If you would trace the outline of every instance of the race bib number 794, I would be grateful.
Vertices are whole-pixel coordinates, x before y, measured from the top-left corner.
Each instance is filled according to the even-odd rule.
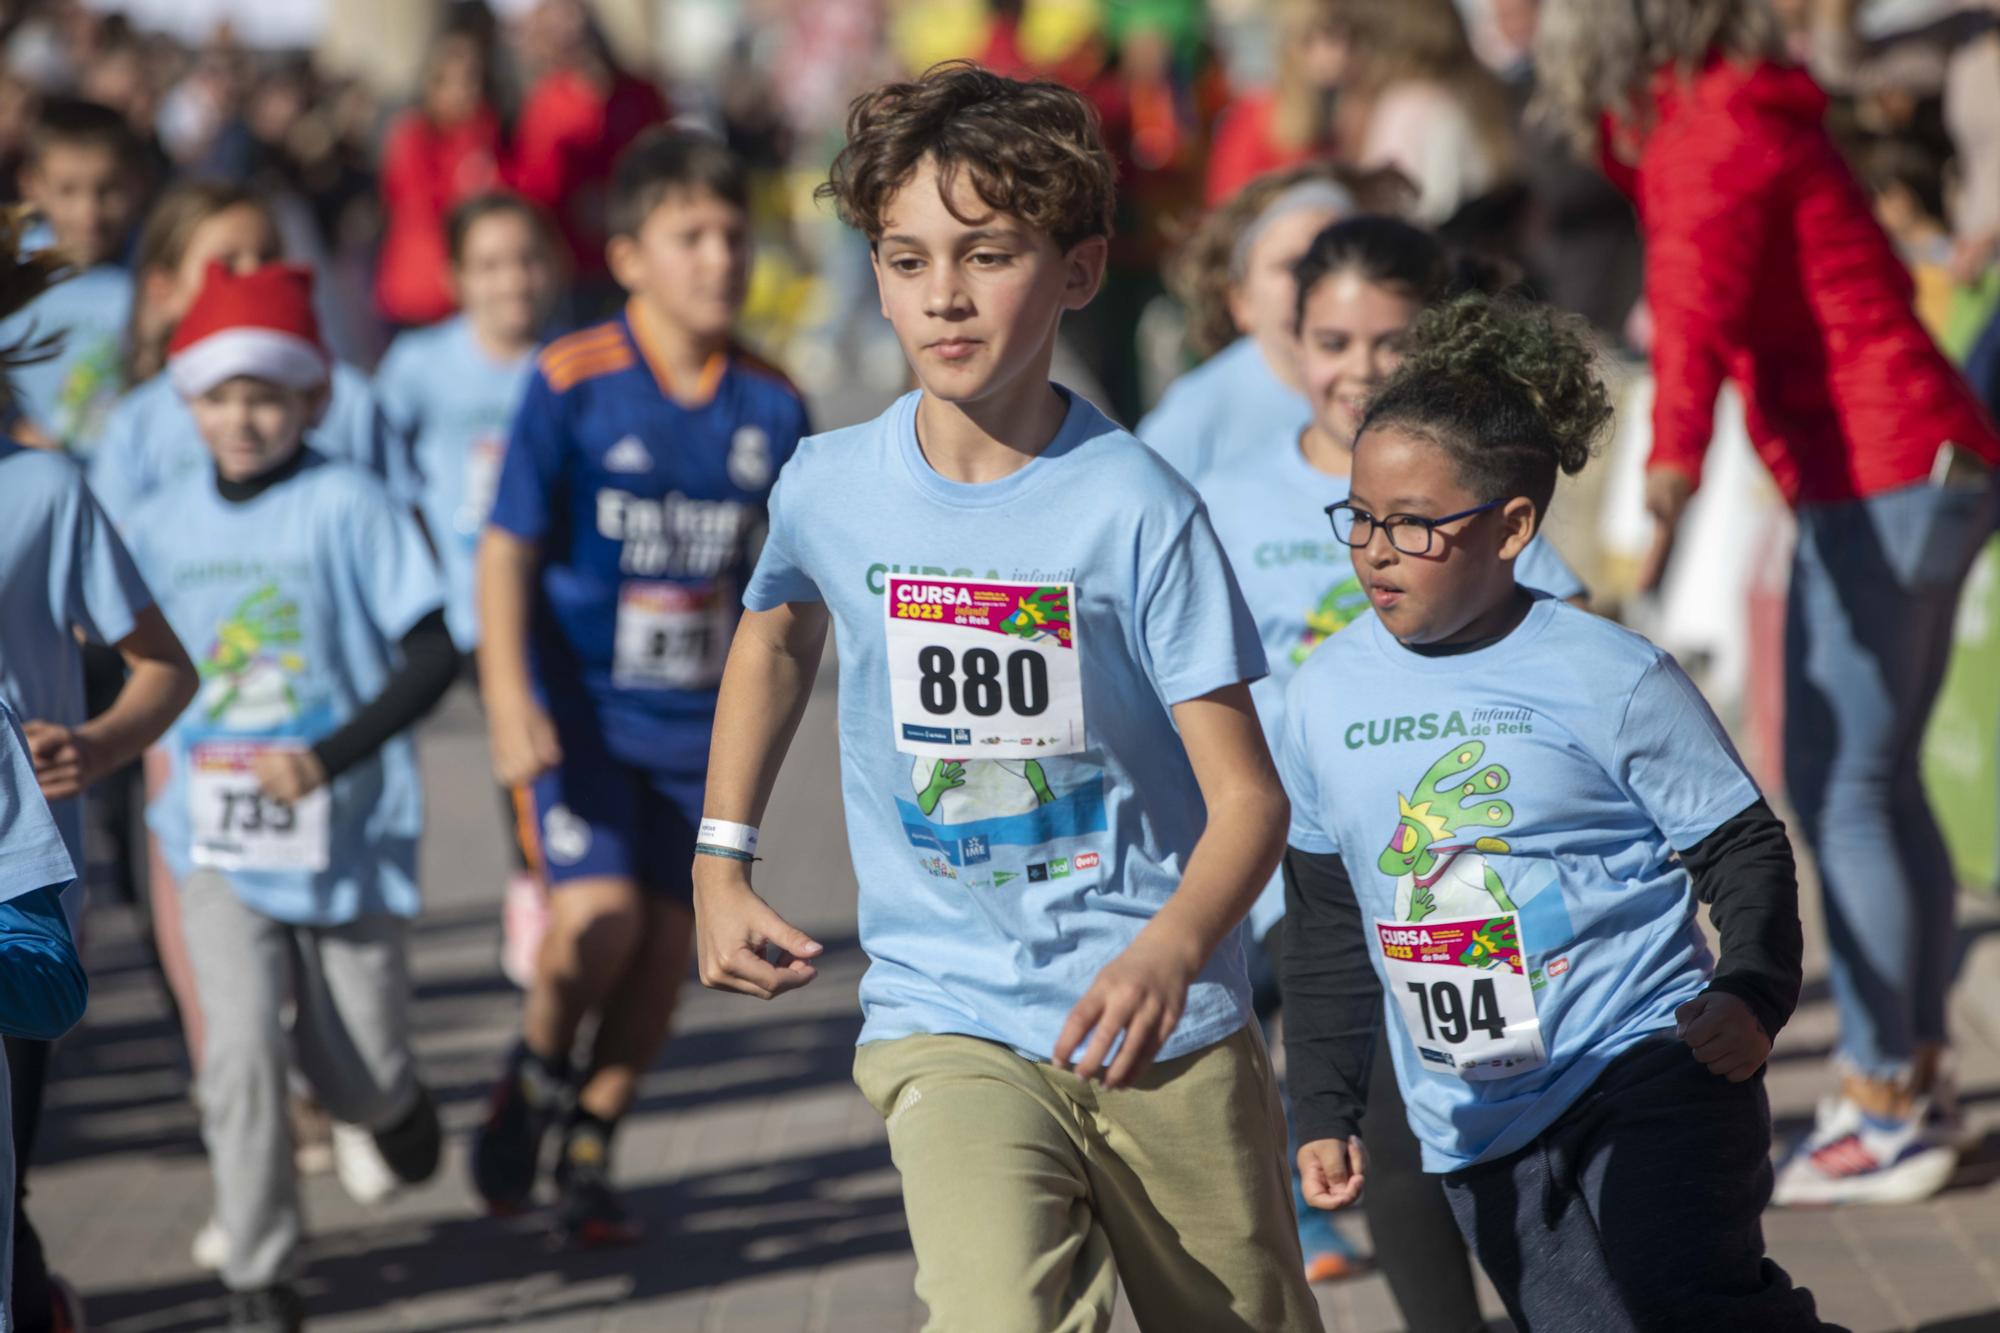
[[[905,753],[947,758],[1023,759],[1075,753],[1085,747],[1079,637],[1073,611],[1075,585],[987,581],[946,577],[890,575],[884,597],[893,725],[897,748]]]
[[[1414,923],[1378,920],[1374,924],[1392,1002],[1398,1004],[1422,1070],[1477,1081],[1511,1077],[1544,1066],[1546,1053],[1516,913],[1484,918]]]

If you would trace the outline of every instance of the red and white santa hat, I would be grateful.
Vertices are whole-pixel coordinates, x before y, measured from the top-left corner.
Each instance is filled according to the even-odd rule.
[[[212,263],[195,299],[173,333],[168,346],[168,373],[178,394],[195,398],[228,379],[245,375],[297,389],[314,389],[329,381],[329,357],[321,341],[312,301],[312,270],[297,264],[271,263],[242,275]]]

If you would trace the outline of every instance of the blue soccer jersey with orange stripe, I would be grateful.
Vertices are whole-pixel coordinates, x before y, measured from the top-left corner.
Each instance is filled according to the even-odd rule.
[[[553,341],[541,352],[512,429],[488,523],[540,547],[541,565],[531,633],[536,682],[561,731],[587,725],[620,760],[656,771],[695,773],[705,766],[709,726],[729,639],[741,610],[741,592],[767,522],[765,503],[779,469],[809,429],[803,399],[782,373],[737,348],[711,358],[698,384],[675,386],[662,358],[650,352],[643,309],[633,304],[617,318]]]

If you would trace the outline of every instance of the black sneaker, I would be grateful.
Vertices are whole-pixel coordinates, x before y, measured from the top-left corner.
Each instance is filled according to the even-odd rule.
[[[632,1244],[640,1238],[641,1228],[631,1219],[609,1181],[608,1136],[595,1124],[572,1125],[556,1170],[558,1197],[554,1229],[559,1243],[587,1249]]]
[[[543,1063],[525,1050],[517,1052],[490,1095],[487,1113],[474,1135],[471,1157],[472,1182],[491,1213],[505,1216],[529,1205],[537,1174],[542,1141],[559,1107],[564,1082]]]
[[[303,1301],[296,1289],[286,1283],[265,1288],[229,1293],[229,1329],[234,1333],[297,1333],[304,1327]]]
[[[405,1184],[417,1184],[428,1180],[436,1173],[441,1159],[442,1139],[441,1125],[435,1104],[427,1088],[418,1083],[417,1099],[408,1113],[396,1124],[373,1134],[375,1145],[392,1172]]]

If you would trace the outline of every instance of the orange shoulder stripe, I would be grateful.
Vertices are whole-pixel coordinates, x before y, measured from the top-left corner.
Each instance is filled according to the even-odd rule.
[[[552,389],[562,392],[583,381],[614,373],[632,366],[636,360],[628,349],[614,348],[600,353],[572,358],[555,367],[545,367],[544,372]]]

